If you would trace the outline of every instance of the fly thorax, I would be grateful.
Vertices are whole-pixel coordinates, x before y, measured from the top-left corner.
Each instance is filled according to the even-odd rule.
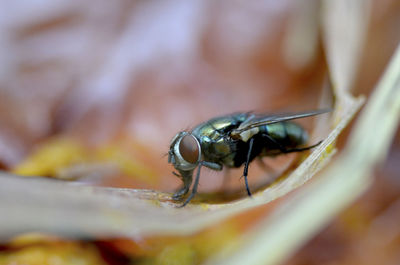
[[[225,142],[226,141],[222,138],[221,138],[213,144],[214,148],[214,150],[217,154],[225,156],[225,155],[230,153],[231,151],[229,144]]]
[[[206,158],[206,159],[213,160],[221,158],[219,157],[224,157],[231,152],[229,144],[227,143],[223,137],[219,137],[216,139],[211,139],[210,137],[206,136],[202,136],[201,139],[201,143],[203,154]]]

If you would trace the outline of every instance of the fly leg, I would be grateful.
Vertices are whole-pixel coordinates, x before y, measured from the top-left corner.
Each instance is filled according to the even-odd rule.
[[[197,193],[198,183],[199,185],[200,170],[203,164],[203,161],[200,161],[198,165],[198,167],[196,175],[194,184],[192,190],[191,194],[189,196],[181,206],[178,207],[182,207],[186,206],[195,195]]]
[[[321,141],[313,145],[305,147],[299,148],[294,148],[288,149],[282,145],[270,136],[267,134],[263,134],[263,136],[267,138],[276,145],[279,150],[283,153],[299,152],[309,150],[317,146],[323,142]]]
[[[251,196],[251,193],[249,188],[247,176],[248,174],[248,167],[250,162],[251,154],[253,146],[254,138],[251,138],[249,144],[249,148],[248,150],[247,157],[244,168],[243,176],[245,180],[245,183],[248,196],[252,197]]]
[[[183,185],[183,187],[178,190],[178,191],[174,193],[172,197],[174,201],[175,200],[181,200],[183,196],[187,194],[189,190],[190,184],[189,186],[185,185]]]
[[[177,174],[178,173],[173,172],[173,174],[179,177],[183,182],[183,187],[179,189],[176,193],[173,194],[172,198],[175,200],[181,200],[183,196],[187,194],[190,188],[192,181],[192,177],[193,171],[190,171],[186,172],[181,172],[181,175]]]
[[[197,170],[195,179],[191,194],[189,196],[181,206],[178,207],[183,207],[187,205],[195,195],[197,192],[197,190],[199,182],[200,174],[200,170],[202,166],[205,166],[212,169],[217,170],[222,170],[222,165],[216,163],[204,161],[200,161],[198,164],[198,168]],[[184,188],[182,190],[184,190],[184,192],[182,196],[180,198],[185,194],[188,192],[192,179],[193,178],[190,178],[190,182],[187,187],[185,182],[185,184]],[[181,190],[180,191],[177,192],[180,192]]]

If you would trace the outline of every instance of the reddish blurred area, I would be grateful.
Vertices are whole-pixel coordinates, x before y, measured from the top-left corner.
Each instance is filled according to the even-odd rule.
[[[158,189],[171,192],[179,183],[163,155],[167,152],[170,140],[175,133],[214,116],[239,111],[293,111],[317,108],[322,84],[326,74],[326,65],[319,37],[308,42],[313,54],[299,64],[291,64],[284,52],[288,48],[287,35],[297,13],[304,9],[295,0],[246,2],[236,1],[136,1],[85,1],[73,2],[65,0],[53,1],[41,0],[21,4],[11,1],[3,3],[4,15],[0,16],[0,55],[2,62],[0,69],[0,167],[9,170],[28,157],[50,139],[61,137],[75,140],[89,150],[113,149],[108,153],[120,162],[129,158],[145,168],[138,170],[154,177],[153,181],[140,179],[138,173],[127,177],[126,171],[107,173],[97,185]],[[396,141],[387,160],[377,172],[374,186],[356,203],[340,215],[333,223],[295,255],[288,264],[393,264],[400,259],[400,233],[396,226],[400,221],[399,211],[400,187],[399,179],[400,137],[397,132]],[[395,0],[375,1],[373,3],[371,23],[354,90],[356,94],[369,94],[379,78],[400,39],[400,3]],[[201,181],[203,190],[219,188],[224,175],[206,171]],[[252,222],[243,222],[245,215],[226,222],[246,224],[235,226],[239,231],[246,230]],[[265,214],[270,206],[254,210],[254,220]],[[98,243],[102,252],[112,243]],[[159,250],[169,244],[167,240],[157,244]],[[99,160],[94,163],[102,163],[112,158],[108,155]],[[149,247],[139,241],[135,243],[138,249]],[[304,1],[313,9],[318,2]],[[318,14],[311,12],[310,19],[317,21]],[[125,252],[125,247],[119,247],[115,252]],[[204,238],[211,240],[212,232]],[[237,180],[233,181],[238,185],[243,185]],[[345,144],[345,136],[340,140]]]
[[[183,1],[158,3],[154,1],[132,3],[128,1],[104,2],[102,7],[91,1],[76,3],[62,1],[58,4],[20,6],[16,3],[8,3],[9,15],[3,17],[4,44],[2,53],[5,57],[0,82],[0,161],[8,170],[17,165],[51,137],[63,137],[72,138],[93,149],[106,145],[125,149],[124,142],[128,142],[139,148],[127,150],[124,154],[153,170],[159,183],[141,181],[138,174],[131,178],[118,173],[103,179],[106,185],[171,190],[177,187],[179,181],[170,173],[171,169],[163,155],[168,151],[170,139],[180,130],[189,128],[211,117],[239,111],[289,111],[316,109],[321,85],[326,71],[320,43],[310,38],[311,56],[301,64],[292,65],[285,56],[286,36],[293,16],[300,7],[294,1],[279,1],[266,1],[257,3],[194,1],[188,3]],[[212,172],[205,172],[202,178],[202,189],[209,190],[221,185],[222,180]],[[52,175],[37,170],[38,175]]]
[[[400,158],[400,130],[398,130],[396,140],[385,163],[376,171],[373,185],[366,193],[347,209],[340,214],[334,221],[307,244],[300,249],[286,264],[345,264],[398,264],[400,257],[400,230],[398,224],[400,220],[400,188],[399,169],[398,162]]]
[[[400,231],[398,225],[400,221],[400,169],[398,161],[400,161],[400,128],[398,128],[386,160],[376,170],[373,184],[366,193],[341,214],[328,226],[297,252],[286,264],[294,265],[333,264],[399,264],[400,258]],[[373,1],[371,20],[354,90],[355,94],[369,95],[383,73],[400,40],[400,1]],[[343,146],[348,135],[352,131],[350,126],[339,140],[339,146]]]

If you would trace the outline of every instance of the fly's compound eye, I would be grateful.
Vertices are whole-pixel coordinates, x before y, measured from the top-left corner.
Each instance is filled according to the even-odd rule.
[[[199,160],[199,152],[200,154],[199,145],[197,139],[193,136],[189,134],[185,135],[185,137],[184,135],[179,144],[179,152],[183,159],[189,163],[193,164],[198,162]]]

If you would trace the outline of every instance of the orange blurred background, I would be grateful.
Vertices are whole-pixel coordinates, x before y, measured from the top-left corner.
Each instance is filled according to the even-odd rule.
[[[96,1],[39,0],[22,3],[7,1],[2,3],[3,14],[0,18],[0,56],[2,60],[0,71],[0,167],[6,170],[36,174],[48,177],[61,176],[96,185],[154,189],[173,192],[181,182],[170,173],[172,169],[163,155],[168,151],[170,139],[180,130],[190,128],[203,121],[215,116],[240,111],[272,112],[277,111],[298,111],[318,108],[322,85],[327,72],[319,25],[319,2],[290,0],[246,2],[238,1]],[[399,180],[400,136],[399,132],[386,162],[377,172],[375,185],[356,203],[338,217],[332,224],[294,256],[287,264],[396,264],[400,259],[400,232],[397,227],[400,220],[400,184]],[[384,69],[400,39],[400,3],[394,0],[376,1],[372,2],[371,20],[354,89],[356,95],[370,93]],[[201,191],[220,189],[224,174],[209,171],[202,174]],[[295,24],[304,22],[300,39],[289,38]],[[254,210],[254,218],[264,215],[269,206]],[[240,215],[236,220],[244,227],[251,222]],[[277,169],[286,160],[270,161]],[[244,184],[233,176],[231,182],[237,186]],[[339,147],[345,143],[348,130],[339,141]],[[46,162],[54,166],[37,168],[37,164]],[[312,129],[312,121],[303,121],[306,128]],[[98,243],[103,252],[107,243]],[[48,161],[49,156],[56,159]]]

